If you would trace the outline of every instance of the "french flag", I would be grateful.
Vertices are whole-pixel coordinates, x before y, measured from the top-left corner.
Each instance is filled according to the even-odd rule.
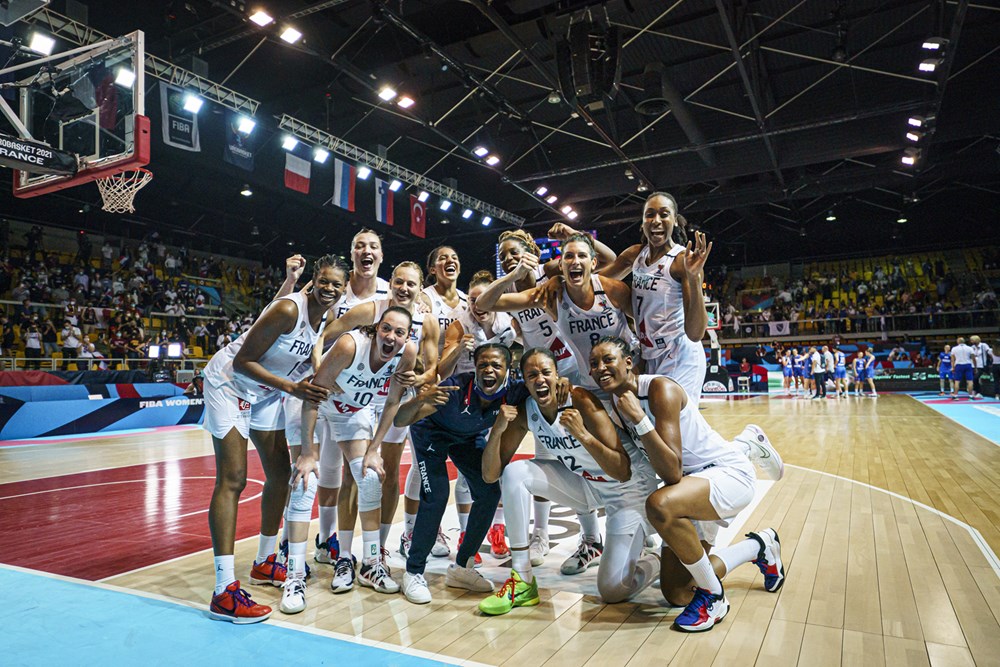
[[[335,205],[350,211],[355,211],[355,197],[356,169],[354,166],[335,158],[334,163],[335,174],[334,181],[334,192],[331,202]]]
[[[307,160],[295,156],[290,153],[286,153],[285,182],[286,187],[304,194],[308,194],[309,190],[311,171],[311,163]]]
[[[376,194],[375,211],[377,220],[389,226],[393,226],[393,193],[389,187],[389,183],[380,179],[376,179]]]

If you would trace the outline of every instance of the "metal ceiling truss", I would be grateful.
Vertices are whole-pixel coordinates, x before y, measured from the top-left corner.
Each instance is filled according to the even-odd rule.
[[[298,120],[286,114],[279,119],[280,128],[315,146],[321,146],[352,161],[383,173],[406,184],[439,196],[461,206],[480,212],[493,218],[519,227],[524,224],[524,218],[460,192],[456,189],[430,179],[421,174],[403,167],[315,127]]]

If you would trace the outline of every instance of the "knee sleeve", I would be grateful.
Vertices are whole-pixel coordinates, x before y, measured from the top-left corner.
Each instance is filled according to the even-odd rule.
[[[358,512],[372,511],[381,507],[382,488],[378,475],[372,471],[365,471],[362,466],[364,460],[359,457],[349,462],[352,474],[358,488]]]
[[[319,485],[325,488],[332,489],[336,489],[342,486],[343,464],[343,457],[340,447],[334,442],[326,442],[321,445],[321,449],[319,465]]]
[[[417,465],[415,460],[411,465],[406,478],[404,496],[408,499],[416,501],[420,500],[421,479],[417,469]]]
[[[291,489],[286,515],[288,522],[309,522],[311,519],[313,505],[316,494],[318,483],[317,476],[313,473],[309,473],[305,486],[299,481]]]
[[[472,495],[465,477],[460,472],[456,480],[455,493],[455,500],[456,504],[471,504],[473,501]]]

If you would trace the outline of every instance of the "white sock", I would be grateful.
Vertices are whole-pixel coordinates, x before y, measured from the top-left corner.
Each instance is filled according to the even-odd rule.
[[[363,530],[363,557],[365,562],[378,559],[380,555],[380,546],[379,542],[380,530]]]
[[[350,559],[352,555],[352,547],[354,532],[353,528],[352,530],[342,530],[339,535],[340,545],[340,558],[346,558]]]
[[[542,532],[547,533],[548,531],[549,520],[552,503],[547,500],[536,500],[533,501],[534,521],[534,533]]]
[[[523,581],[530,583],[533,578],[533,572],[528,549],[511,549],[512,565],[512,569],[516,571],[521,577]]]
[[[710,592],[717,595],[723,591],[721,583],[716,574],[707,553],[703,553],[700,559],[694,563],[690,564],[684,563],[684,567],[690,572],[697,586]]]
[[[404,532],[408,535],[412,534],[415,523],[416,518],[416,514],[410,514],[404,512]]]
[[[234,571],[234,555],[214,556],[215,576],[216,580],[214,593],[217,595],[223,592],[228,585],[236,581]]]
[[[289,558],[287,567],[289,575],[294,575],[305,576],[305,567],[307,542],[289,542]]]
[[[380,535],[380,546],[384,547],[388,537],[392,524],[390,523],[381,523],[379,531]]]
[[[723,562],[726,568],[726,575],[734,570],[738,566],[756,559],[760,550],[760,545],[756,540],[750,539],[746,539],[726,547],[715,550],[714,554]]]
[[[329,538],[336,533],[338,514],[338,510],[337,506],[328,507],[324,506],[319,506],[319,538],[321,543],[325,543]]]
[[[283,542],[288,541],[289,524],[288,513],[288,506],[286,505],[283,511],[282,519],[281,540]]]
[[[597,513],[596,511],[585,513],[578,513],[578,519],[584,536],[591,539],[596,542],[600,542],[601,538]]]
[[[465,532],[467,525],[469,517],[469,513],[465,513],[458,511],[458,518],[461,529],[461,532]]]
[[[502,506],[498,506],[494,514],[493,524],[504,524],[504,512]]]
[[[261,534],[259,536],[258,551],[255,559],[255,563],[260,563],[275,552],[275,548],[277,541],[277,536],[268,536]]]

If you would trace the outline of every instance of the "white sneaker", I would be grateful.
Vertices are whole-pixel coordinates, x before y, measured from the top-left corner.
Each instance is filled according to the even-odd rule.
[[[562,563],[560,570],[562,574],[567,575],[579,574],[585,572],[589,567],[600,564],[600,560],[603,552],[603,543],[589,539],[581,534],[581,540],[577,549],[573,554]]]
[[[407,600],[415,604],[426,604],[432,601],[432,597],[425,579],[422,574],[412,574],[406,571],[403,578],[403,593]]]
[[[439,526],[437,538],[431,550],[431,555],[438,557],[446,557],[450,556],[450,547],[441,527]]]
[[[282,613],[289,614],[295,614],[304,611],[306,607],[306,601],[305,597],[306,585],[304,577],[290,577],[286,580],[283,590],[279,608]]]
[[[472,566],[471,561],[466,568],[453,563],[448,567],[445,577],[445,584],[450,587],[466,589],[474,592],[485,593],[494,592],[494,587],[493,583],[487,580],[476,570]]]
[[[761,545],[757,558],[752,561],[759,569],[764,577],[764,588],[769,592],[777,592],[784,583],[785,574],[780,555],[780,541],[775,530],[770,527],[757,533],[753,532],[748,533],[747,537],[755,540]]]
[[[380,557],[372,560],[367,560],[363,563],[358,575],[358,583],[363,586],[369,587],[373,589],[377,592],[389,594],[395,593],[400,590],[400,586],[391,577],[388,569]]]
[[[738,441],[749,446],[748,458],[763,472],[765,478],[776,481],[783,477],[784,467],[782,459],[761,428],[750,423],[736,439]]]
[[[532,566],[541,566],[544,562],[544,557],[550,552],[549,537],[546,531],[536,531],[533,535],[529,547],[529,552],[530,562]]]
[[[331,583],[331,588],[334,593],[342,593],[347,592],[353,589],[356,576],[355,572],[356,560],[352,554],[351,558],[341,557],[336,561],[334,577]]]

